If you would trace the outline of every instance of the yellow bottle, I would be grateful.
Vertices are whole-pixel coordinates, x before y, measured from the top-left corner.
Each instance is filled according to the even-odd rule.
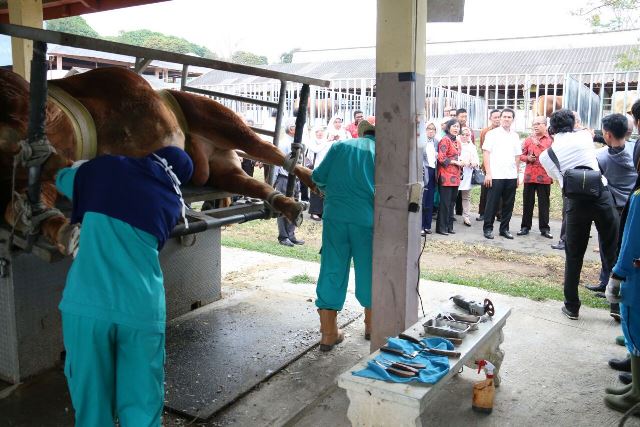
[[[473,387],[473,393],[472,408],[474,411],[486,413],[488,414],[492,412],[495,392],[494,377],[494,372],[495,366],[486,360],[481,360],[476,362],[478,365],[478,374],[484,368],[486,376],[486,379],[475,383]]]

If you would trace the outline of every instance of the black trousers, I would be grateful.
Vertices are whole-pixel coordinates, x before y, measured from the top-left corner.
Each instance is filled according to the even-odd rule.
[[[438,185],[440,196],[440,204],[439,211],[436,222],[436,232],[448,232],[453,230],[453,215],[455,207],[456,198],[458,193],[458,187],[446,186],[440,184]]]
[[[601,269],[599,279],[599,284],[606,286],[612,270],[615,264],[609,264],[607,258],[604,256],[605,252],[602,245],[603,241],[600,235],[598,235],[599,245],[599,252],[601,263]],[[615,207],[615,210],[618,215],[619,221],[622,213],[623,207]],[[616,249],[616,254],[615,259],[617,262],[618,252]],[[618,242],[616,238],[616,248],[618,248]]]
[[[564,242],[566,241],[566,217],[565,213],[567,206],[567,201],[566,197],[563,196],[562,213],[562,219],[560,235],[560,240]]]
[[[458,192],[455,205],[455,214],[460,216],[463,212],[462,205],[462,199],[461,194],[462,193]]]
[[[485,211],[486,203],[488,188],[483,185],[482,184],[481,189],[478,212],[479,215],[484,215]]]
[[[532,228],[532,221],[536,194],[537,192],[538,204],[538,223],[540,232],[550,231],[549,222],[550,198],[550,184],[525,183],[523,191],[523,214],[521,228],[529,230]]]
[[[565,255],[564,290],[565,306],[573,312],[578,312],[581,304],[578,294],[578,289],[584,256],[588,245],[591,225],[594,221],[599,235],[601,252],[607,264],[613,266],[616,260],[617,242],[619,216],[613,205],[613,199],[609,190],[605,189],[597,201],[589,201],[566,199],[566,208],[565,212],[566,228]]]
[[[500,199],[502,199],[500,226],[499,230],[501,234],[509,230],[509,225],[513,210],[517,185],[517,179],[493,179],[491,188],[488,188],[487,200],[484,217],[483,231],[488,232],[493,231],[494,225],[494,219],[499,207]]]

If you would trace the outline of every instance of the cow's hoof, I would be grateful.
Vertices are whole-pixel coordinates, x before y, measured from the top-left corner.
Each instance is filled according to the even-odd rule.
[[[64,255],[71,255],[75,258],[78,249],[80,234],[80,226],[77,224],[71,224],[67,223],[63,225],[58,233],[58,248],[60,252]]]

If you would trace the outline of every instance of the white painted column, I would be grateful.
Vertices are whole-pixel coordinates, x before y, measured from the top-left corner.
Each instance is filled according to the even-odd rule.
[[[42,0],[8,0],[9,18],[9,23],[38,28],[43,28],[43,13]],[[23,77],[28,81],[30,80],[30,65],[32,57],[33,47],[33,42],[30,40],[12,38],[12,47],[13,71]]]
[[[409,212],[409,197],[411,185],[422,181],[422,157],[417,148],[417,113],[424,113],[424,88],[426,33],[426,0],[378,0],[377,22],[376,83],[376,182],[373,261],[373,321],[371,351],[375,350],[385,343],[386,337],[396,335],[416,322],[418,313],[418,298],[416,288],[418,277],[417,261],[420,247],[420,212]]]

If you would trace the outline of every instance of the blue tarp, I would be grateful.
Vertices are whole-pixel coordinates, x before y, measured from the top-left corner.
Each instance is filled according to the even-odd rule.
[[[407,358],[387,353],[380,353],[374,360],[395,362],[395,361],[415,363],[426,365],[426,369],[421,369],[418,376],[407,378],[398,376],[391,374],[374,362],[370,360],[366,369],[358,371],[352,372],[353,375],[362,377],[394,382],[419,382],[429,384],[434,384],[449,372],[449,361],[447,356],[436,355],[423,352],[411,360]],[[411,353],[422,348],[421,346],[402,339],[394,338],[388,338],[388,347],[399,349],[406,353]],[[421,340],[430,347],[446,350],[453,350],[453,345],[450,341],[443,338],[424,338]]]

